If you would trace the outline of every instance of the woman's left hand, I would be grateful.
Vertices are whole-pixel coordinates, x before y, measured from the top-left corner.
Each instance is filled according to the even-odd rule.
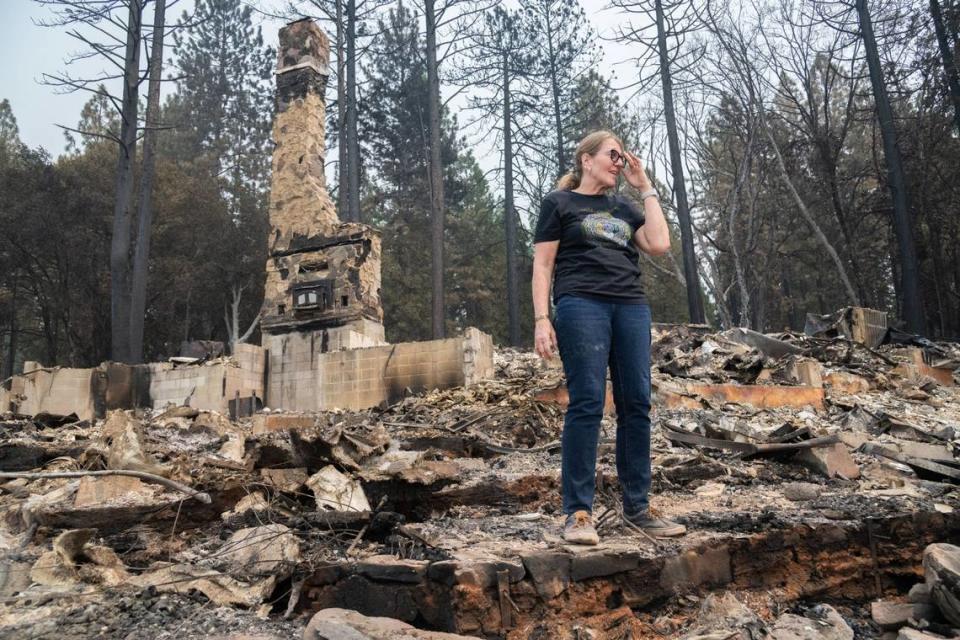
[[[639,157],[630,152],[625,152],[625,157],[627,158],[627,162],[624,167],[623,173],[626,180],[631,186],[641,192],[646,191],[652,188],[651,183],[645,172],[643,165]]]

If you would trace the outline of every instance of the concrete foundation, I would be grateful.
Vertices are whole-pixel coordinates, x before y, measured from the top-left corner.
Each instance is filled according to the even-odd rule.
[[[444,340],[389,345],[383,342],[382,324],[364,319],[350,325],[331,329],[266,336],[269,349],[249,344],[237,345],[233,357],[194,365],[165,362],[131,366],[108,362],[92,369],[44,368],[38,363],[28,363],[25,374],[12,377],[9,389],[0,388],[0,410],[30,415],[43,412],[66,415],[75,412],[80,419],[92,420],[104,416],[107,409],[162,408],[172,404],[228,413],[230,400],[255,396],[274,409],[309,411],[336,409],[364,409],[402,398],[404,394],[467,385],[493,376],[493,338],[471,327],[461,336]]]

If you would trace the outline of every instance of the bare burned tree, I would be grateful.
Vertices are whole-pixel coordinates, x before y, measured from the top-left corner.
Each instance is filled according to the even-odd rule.
[[[851,34],[862,43],[870,80],[877,119],[882,138],[888,185],[892,202],[892,226],[897,242],[900,272],[900,298],[901,316],[905,321],[909,331],[919,334],[925,333],[925,316],[920,281],[920,272],[914,236],[911,206],[905,171],[899,147],[893,111],[887,90],[883,67],[878,48],[873,19],[867,0],[846,0],[838,2],[814,1],[817,17],[842,33]],[[895,14],[886,20],[895,29],[900,17]]]
[[[150,30],[144,28],[144,16],[152,0],[34,0],[52,11],[53,17],[40,23],[45,26],[64,29],[84,48],[67,61],[68,70],[43,75],[44,82],[64,91],[83,91],[101,95],[109,99],[120,116],[120,131],[84,131],[66,127],[61,128],[83,135],[109,139],[118,144],[118,157],[115,180],[114,210],[110,262],[111,286],[111,358],[123,362],[134,362],[131,325],[133,286],[146,284],[132,279],[131,254],[134,250],[131,242],[134,183],[134,167],[139,130],[139,89],[150,73],[141,68],[141,52],[151,37]],[[100,60],[106,69],[91,76],[75,76],[69,70],[69,64],[92,59]],[[106,92],[105,86],[116,82],[122,83],[122,93],[119,97]],[[143,247],[143,257],[145,261],[147,248]]]
[[[769,47],[770,55],[765,55],[758,50],[756,43],[764,40],[764,35],[771,28],[764,21],[764,15],[757,15],[752,23],[747,27],[743,14],[733,15],[729,6],[722,9],[712,3],[707,3],[699,16],[713,37],[721,53],[718,57],[724,86],[745,88],[746,99],[741,99],[741,106],[755,118],[762,136],[766,138],[774,155],[781,179],[805,221],[832,260],[843,283],[850,302],[858,307],[860,303],[842,260],[808,208],[792,180],[778,143],[768,122],[768,108],[764,94],[784,85],[772,86],[767,79],[770,75],[764,65],[772,58],[776,59],[776,45]],[[820,116],[810,108],[808,112],[808,129],[817,130]],[[800,70],[808,92],[812,92],[809,76],[810,69],[803,65]],[[831,149],[827,160],[835,161],[835,154],[840,153]],[[808,41],[796,42],[796,48],[802,48]],[[783,70],[779,69],[776,77],[783,78]],[[830,120],[827,114],[826,121],[828,127]]]
[[[504,217],[509,344],[518,347],[521,341],[518,260],[518,222],[514,199],[515,132],[517,93],[523,91],[518,81],[530,76],[532,64],[530,49],[531,41],[522,34],[516,14],[499,6],[490,12],[468,32],[468,53],[462,57],[455,74],[455,82],[471,87],[476,92],[469,103],[481,130],[480,137],[489,140],[492,136],[495,145],[502,148],[501,176],[504,188]],[[521,94],[519,102],[528,105],[533,96]]]
[[[640,68],[656,68],[656,74],[641,76],[634,85],[635,93],[640,93],[659,77],[661,82],[663,109],[669,144],[673,189],[680,229],[689,318],[694,323],[705,323],[705,316],[683,166],[674,100],[674,77],[695,62],[698,56],[693,50],[683,51],[684,40],[695,27],[692,12],[696,3],[684,2],[665,2],[661,0],[613,0],[613,5],[631,14],[642,15],[648,23],[636,27],[632,21],[618,30],[618,40],[642,47],[644,52],[637,61]]]
[[[165,25],[166,0],[156,0],[150,51],[148,95],[146,115],[136,238],[133,259],[130,320],[130,361],[136,363],[143,362],[144,319],[146,299],[148,264],[150,248],[153,211],[152,204],[153,186],[156,170],[156,152],[159,121],[161,79],[163,70],[163,49]]]
[[[539,88],[542,97],[531,105],[539,114],[538,122],[532,122],[526,144],[543,156],[553,160],[554,181],[572,168],[571,150],[576,143],[571,134],[574,117],[571,95],[578,80],[594,66],[597,58],[596,37],[578,0],[522,0],[519,11],[522,28],[535,45],[531,79]]]
[[[431,313],[432,338],[437,339],[445,337],[444,260],[445,199],[443,182],[444,170],[441,154],[441,112],[444,107],[440,93],[440,72],[443,61],[458,52],[459,45],[471,22],[479,15],[484,13],[492,6],[491,2],[476,2],[465,0],[423,0],[417,5],[425,17],[426,31],[425,57],[428,81],[428,130],[431,233]]]
[[[815,167],[828,191],[833,214],[840,230],[837,242],[849,259],[851,278],[842,262],[838,263],[838,270],[845,284],[850,301],[855,305],[864,302],[865,292],[856,255],[851,206],[841,194],[842,178],[840,174],[841,159],[847,146],[849,134],[859,115],[857,99],[861,92],[862,77],[858,72],[857,42],[843,60],[845,36],[808,17],[793,2],[780,2],[776,20],[768,19],[760,35],[764,43],[764,63],[780,81],[774,88],[776,102],[781,106],[782,123],[806,140],[817,151]],[[837,253],[830,242],[825,246],[832,257]]]
[[[954,125],[960,135],[960,72],[955,61],[951,39],[948,34],[939,0],[929,0],[930,11],[934,26],[936,36],[951,100],[953,105],[954,117]]]

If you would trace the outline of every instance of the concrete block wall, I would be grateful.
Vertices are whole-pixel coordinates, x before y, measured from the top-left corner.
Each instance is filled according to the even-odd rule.
[[[44,412],[67,415],[75,412],[80,419],[91,420],[97,417],[95,390],[102,386],[98,377],[104,375],[102,371],[95,369],[61,368],[43,369],[39,363],[26,362],[24,366],[24,375],[15,377],[10,394],[16,397],[8,397],[7,402],[13,401],[16,411],[21,414],[34,415]]]
[[[315,383],[316,358],[325,348],[323,331],[313,332],[295,332],[274,335],[268,334],[263,335],[263,345],[267,352],[268,372],[265,406],[273,408],[295,408],[312,409]]]
[[[317,393],[319,357],[325,353],[385,345],[383,324],[364,318],[343,326],[307,332],[293,332],[282,334],[264,334],[263,345],[267,352],[268,369],[265,407],[284,408],[302,410],[314,410],[321,407],[317,401]]]
[[[494,351],[494,344],[491,336],[473,327],[468,327],[464,332],[463,338],[464,342],[464,368],[465,384],[469,385],[485,379],[492,379],[495,374],[493,359]]]
[[[225,371],[226,380],[225,389],[225,402],[234,399],[239,391],[240,397],[249,397],[255,395],[263,400],[265,392],[266,358],[266,350],[259,345],[245,344],[234,345],[234,351],[231,359],[237,366],[226,366]],[[227,407],[224,403],[223,411],[227,412]]]
[[[199,409],[222,411],[226,409],[225,366],[221,363],[194,366],[188,365],[175,367],[169,363],[153,363],[146,366],[149,372],[149,401],[153,408],[161,408],[171,404],[181,405],[186,404]]]
[[[174,366],[170,363],[154,363],[144,366],[148,368],[150,404],[155,408],[162,408],[171,403],[179,405],[186,404],[199,409],[213,410],[225,413],[229,410],[227,403],[239,393],[242,398],[255,394],[263,399],[264,393],[264,375],[266,363],[266,351],[257,345],[236,345],[232,360],[207,364]]]
[[[110,403],[112,383],[124,388],[115,390],[112,408],[130,408],[134,405],[162,408],[171,403],[227,413],[229,400],[256,394],[270,408],[305,411],[339,408],[362,409],[401,399],[408,391],[419,392],[471,384],[493,376],[493,346],[491,337],[472,327],[459,337],[442,340],[349,348],[324,352],[333,337],[341,345],[367,345],[377,337],[346,327],[336,332],[291,333],[278,336],[265,336],[265,343],[275,347],[269,351],[256,345],[237,345],[232,360],[196,365],[177,365],[167,362],[135,366],[131,376],[108,376],[111,365],[92,369],[44,369],[32,362],[25,375],[13,377],[11,389],[0,392],[2,407],[33,415],[42,411],[64,414],[77,413],[83,420],[99,417]]]
[[[317,408],[339,408],[360,409],[398,400],[409,390],[419,392],[437,388],[448,388],[465,384],[464,365],[464,338],[405,343],[325,354],[320,357],[317,393]]]

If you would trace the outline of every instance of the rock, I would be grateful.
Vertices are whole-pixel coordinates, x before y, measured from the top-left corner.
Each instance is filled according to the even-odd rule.
[[[823,367],[818,361],[810,359],[795,359],[790,362],[786,373],[789,378],[803,385],[820,388],[823,387]]]
[[[355,611],[333,608],[321,610],[312,617],[303,634],[303,640],[474,640],[469,637],[456,634],[421,630],[401,621],[389,618],[365,616]]]
[[[897,636],[897,640],[944,640],[943,636],[926,633],[922,631],[907,627],[902,627]]]
[[[851,395],[868,392],[871,387],[870,382],[865,378],[846,372],[837,371],[827,374],[824,379],[824,382],[835,391],[843,394],[847,394]]]
[[[280,524],[265,525],[267,526],[247,528],[236,531],[218,552],[220,566],[227,567],[231,574],[250,576],[274,575],[281,579],[290,575],[293,567],[300,558],[300,547],[298,539],[288,527]]]
[[[799,502],[812,500],[816,498],[820,495],[821,487],[813,483],[795,482],[791,482],[783,485],[783,496],[789,500]]]
[[[53,550],[42,554],[30,570],[30,578],[34,582],[48,586],[63,586],[84,583],[111,586],[122,584],[130,578],[121,560],[113,550],[107,547],[88,544],[96,530],[92,529],[80,529],[63,532],[53,541]]]
[[[871,604],[871,615],[873,620],[881,629],[888,630],[897,629],[905,625],[910,618],[917,620],[924,619],[930,619],[937,612],[932,605],[923,603],[906,603],[886,601],[876,601]]]
[[[912,603],[932,603],[929,585],[923,582],[913,585],[908,593],[908,601]]]
[[[351,479],[332,466],[328,465],[309,478],[306,484],[314,493],[318,508],[325,508],[334,510],[371,511],[369,503],[359,482]]]
[[[230,433],[218,452],[218,455],[225,459],[237,462],[243,462],[246,448],[246,439],[242,434],[236,433]]]
[[[72,566],[77,564],[83,552],[84,548],[96,532],[97,529],[87,528],[66,531],[58,535],[53,542],[53,549],[65,564]]]
[[[951,450],[947,447],[943,445],[938,445],[920,442],[902,441],[898,441],[896,445],[901,454],[921,458],[937,461],[944,461],[952,463],[955,459]]]
[[[926,581],[930,591],[931,598],[945,618],[955,625],[960,625],[960,547],[945,543],[936,543],[928,546],[924,551],[923,564]]]
[[[864,444],[870,441],[870,437],[868,434],[861,432],[845,432],[838,433],[841,442],[851,449],[853,450],[857,449]]]
[[[357,573],[373,580],[388,582],[410,583],[414,584],[422,581],[426,575],[428,561],[423,561],[399,559],[391,555],[377,555],[366,558],[355,565],[355,569]]]
[[[801,451],[794,457],[795,461],[829,478],[839,477],[849,480],[859,478],[860,474],[859,467],[850,454],[846,446],[840,442],[830,446],[813,448]]]
[[[444,583],[450,586],[454,584],[477,586],[483,588],[488,588],[496,585],[498,580],[497,573],[504,570],[508,571],[510,583],[516,583],[523,579],[527,573],[521,561],[504,559],[498,560],[489,560],[461,560],[432,562],[428,569],[428,575],[431,580]]]
[[[0,585],[0,598],[8,598],[17,594],[27,589],[32,584],[31,575],[31,564],[28,562],[9,561],[9,567],[6,581]]]
[[[686,640],[708,637],[716,633],[718,637],[726,638],[731,637],[726,630],[756,629],[758,638],[762,623],[756,614],[739,601],[733,593],[725,591],[722,595],[712,594],[706,597],[702,603],[693,628],[682,637]],[[748,634],[742,634],[734,637],[755,637]]]
[[[163,476],[167,475],[167,467],[160,465],[154,457],[145,450],[141,423],[129,413],[122,410],[109,411],[101,431],[102,435],[109,443],[109,448],[107,458],[107,466],[111,469],[133,470],[142,471]]]
[[[272,576],[262,578],[255,582],[248,584],[216,571],[184,564],[155,563],[145,572],[129,581],[131,585],[146,588],[152,587],[158,591],[188,594],[193,590],[199,591],[217,605],[240,605],[248,607],[258,606],[272,594],[276,585],[276,579]]]
[[[552,599],[566,590],[570,582],[571,562],[571,556],[563,553],[549,552],[536,552],[522,557],[524,566],[533,579],[535,587],[542,598],[546,600]]]
[[[837,611],[828,605],[820,604],[810,609],[805,617],[793,614],[785,614],[778,618],[770,631],[770,637],[774,640],[854,640],[854,633]]]

